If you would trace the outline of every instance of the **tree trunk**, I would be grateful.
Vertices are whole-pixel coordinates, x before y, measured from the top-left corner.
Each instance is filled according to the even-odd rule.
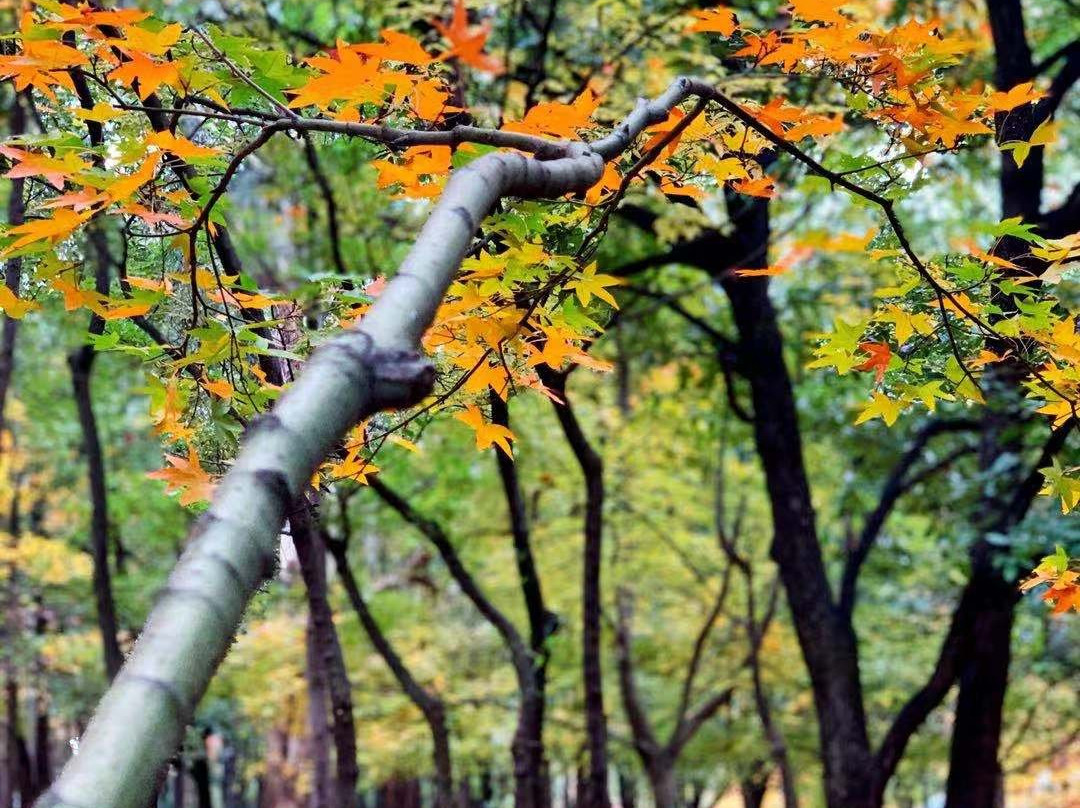
[[[205,749],[201,749],[193,759],[191,765],[191,775],[196,791],[198,808],[213,808],[211,794],[209,765]]]
[[[450,808],[454,805],[453,778],[450,735],[446,722],[445,709],[441,698],[421,686],[415,679],[382,631],[363,598],[348,561],[346,545],[342,542],[323,539],[332,552],[337,570],[350,601],[370,641],[392,672],[404,692],[423,714],[428,725],[432,740],[435,775],[435,808]]]
[[[604,706],[602,676],[602,592],[601,583],[602,561],[603,511],[605,493],[602,458],[590,444],[566,395],[566,373],[554,373],[539,366],[540,379],[562,400],[555,402],[555,410],[565,436],[581,468],[585,485],[585,502],[582,586],[582,669],[588,761],[587,789],[583,803],[584,808],[609,808],[607,749],[607,724]]]
[[[73,389],[83,441],[83,451],[86,459],[91,505],[90,543],[93,562],[93,584],[97,609],[98,624],[102,637],[106,676],[111,683],[123,663],[123,656],[117,640],[117,622],[111,582],[109,527],[106,479],[102,447],[91,395],[91,374],[96,355],[92,346],[84,345],[70,353],[68,361],[72,374]],[[107,295],[109,290],[110,258],[106,234],[98,225],[87,229],[95,260],[95,288],[98,294]],[[93,313],[88,330],[90,334],[99,335],[104,331],[104,319]]]
[[[173,808],[184,808],[185,804],[186,780],[186,774],[183,756],[182,753],[176,756],[173,765],[175,774],[172,797],[173,801]]]
[[[313,506],[301,499],[290,516],[292,534],[307,591],[314,638],[322,655],[321,666],[326,678],[326,686],[330,697],[332,731],[336,755],[335,808],[352,808],[355,804],[359,772],[356,757],[356,734],[353,713],[351,687],[327,594],[326,563],[326,548],[319,532],[315,527]]]
[[[106,677],[111,681],[119,671],[123,663],[123,656],[117,640],[117,621],[112,591],[109,547],[106,479],[102,449],[91,397],[90,376],[94,358],[93,347],[83,346],[72,353],[69,360],[79,421],[83,436],[83,448],[87,464],[91,506],[90,544],[93,563],[93,585],[97,609],[98,623],[102,638]]]
[[[652,762],[648,768],[647,773],[654,802],[654,808],[682,808],[679,803],[678,785],[675,768],[673,762],[660,759]]]
[[[6,427],[5,406],[14,371],[15,347],[19,323],[17,319],[4,315],[2,329],[0,336],[0,434]],[[25,178],[10,179],[10,189],[7,207],[7,223],[10,227],[25,224],[25,206],[24,202]],[[10,135],[15,136],[23,134],[26,128],[26,114],[20,94],[14,94],[10,114]],[[21,282],[23,261],[21,257],[14,257],[7,261],[5,267],[5,285],[18,298]]]
[[[558,625],[558,618],[547,610],[532,549],[528,517],[514,459],[498,449],[493,449],[508,508],[517,569],[530,629],[530,649],[534,657],[531,682],[519,682],[520,700],[517,725],[512,745],[515,780],[515,808],[547,808],[550,804],[550,782],[543,735],[549,655],[545,641]],[[489,396],[493,423],[509,428],[509,412],[506,402],[492,390]]]
[[[751,384],[756,447],[765,473],[773,520],[772,558],[777,562],[813,690],[824,770],[826,801],[829,808],[873,808],[871,777],[873,763],[867,733],[859,671],[856,635],[850,623],[835,607],[822,558],[804,462],[794,397],[782,349],[782,340],[769,296],[767,278],[735,278],[726,267],[720,279],[731,302],[742,355],[753,358],[742,369]],[[746,200],[733,194],[727,199],[734,224],[735,255],[754,257],[740,264],[745,267],[766,267],[770,228],[767,202]]]
[[[767,789],[768,784],[767,777],[751,777],[742,778],[739,783],[740,792],[743,799],[743,804],[744,808],[761,808]]]
[[[309,613],[305,635],[308,700],[308,711],[313,779],[311,798],[311,808],[333,808],[333,785],[331,779],[331,742],[328,718],[328,700],[326,690],[326,679],[313,618]]]
[[[633,773],[620,768],[618,772],[619,798],[621,808],[637,808],[637,780]]]
[[[969,650],[959,672],[959,689],[950,755],[950,764],[946,790],[948,808],[995,808],[1002,774],[998,753],[1002,724],[1002,714],[1011,654],[1011,635],[1016,599],[1015,585],[1003,579],[999,572],[988,565],[986,569],[973,571],[972,590],[976,592]]]

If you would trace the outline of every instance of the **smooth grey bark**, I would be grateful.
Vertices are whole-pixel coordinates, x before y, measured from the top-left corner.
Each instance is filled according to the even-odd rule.
[[[692,80],[680,78],[653,102],[644,101],[608,136],[590,144],[552,142],[552,160],[502,152],[487,154],[454,173],[400,268],[360,324],[317,349],[300,376],[250,431],[229,473],[221,481],[209,510],[199,519],[189,542],[134,650],[99,705],[82,741],[80,754],[69,761],[57,781],[37,803],[43,808],[141,808],[155,789],[157,772],[178,746],[183,731],[233,638],[248,602],[275,566],[278,537],[288,509],[303,493],[314,471],[357,421],[381,410],[410,406],[423,398],[433,386],[433,367],[419,355],[418,345],[455,275],[479,225],[502,196],[549,197],[587,189],[601,178],[604,162],[623,152],[648,125],[661,121],[696,88]]]

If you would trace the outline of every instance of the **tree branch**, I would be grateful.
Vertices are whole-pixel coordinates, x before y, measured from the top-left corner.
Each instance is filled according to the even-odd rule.
[[[100,808],[142,808],[156,787],[156,771],[173,755],[184,729],[237,629],[247,603],[275,567],[278,535],[287,511],[308,486],[312,473],[357,421],[383,409],[408,406],[423,398],[432,386],[432,366],[421,359],[417,348],[479,225],[501,196],[548,197],[589,188],[601,177],[604,162],[625,150],[647,125],[666,119],[670,109],[688,97],[689,83],[679,80],[653,102],[642,102],[615,132],[591,144],[571,144],[565,156],[545,161],[505,152],[486,154],[453,174],[401,267],[359,325],[316,349],[301,375],[248,433],[234,464],[220,482],[209,510],[202,516],[135,649],[99,706],[82,739],[80,755],[73,757],[40,803],[51,808],[79,808],[89,794]]]
[[[859,539],[848,555],[842,575],[839,603],[841,613],[850,617],[853,612],[857,593],[857,580],[862,567],[894,506],[903,494],[925,479],[924,475],[909,476],[912,469],[919,460],[928,443],[936,436],[951,432],[978,429],[978,423],[968,419],[958,420],[932,420],[919,430],[909,447],[895,466],[884,484],[876,508],[866,517]],[[939,464],[934,466],[935,471],[943,467]],[[956,458],[949,456],[949,462]]]

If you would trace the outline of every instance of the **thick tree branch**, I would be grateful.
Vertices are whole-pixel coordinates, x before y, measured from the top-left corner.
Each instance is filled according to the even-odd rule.
[[[288,509],[305,490],[315,469],[358,420],[380,410],[411,405],[427,394],[432,382],[431,365],[421,359],[416,349],[483,218],[503,195],[551,197],[591,187],[601,176],[604,162],[625,150],[647,125],[665,119],[672,108],[688,96],[689,84],[680,80],[654,102],[642,102],[616,131],[594,143],[568,146],[567,156],[545,161],[509,153],[491,153],[454,172],[402,266],[359,325],[317,349],[301,375],[277,401],[273,410],[251,429],[231,469],[221,481],[209,510],[204,514],[132,654],[100,704],[75,756],[39,803],[50,808],[85,808],[88,798],[98,808],[142,808],[155,788],[156,771],[175,751],[185,727],[227,648],[249,601],[275,565],[278,534]]]

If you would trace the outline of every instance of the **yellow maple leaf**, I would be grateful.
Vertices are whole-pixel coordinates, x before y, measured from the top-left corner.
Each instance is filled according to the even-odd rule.
[[[507,428],[493,423],[486,422],[482,413],[476,405],[470,403],[464,412],[457,413],[454,417],[467,425],[474,430],[477,449],[481,450],[495,445],[508,456],[513,456],[510,442],[516,440],[513,432]]]
[[[6,285],[0,285],[0,309],[2,309],[5,315],[14,319],[21,319],[29,312],[40,308],[40,304],[17,297]]]
[[[879,417],[884,421],[887,426],[891,426],[895,423],[903,409],[902,403],[894,400],[882,393],[875,391],[872,395],[872,399],[859,414],[854,423],[858,425]]]

